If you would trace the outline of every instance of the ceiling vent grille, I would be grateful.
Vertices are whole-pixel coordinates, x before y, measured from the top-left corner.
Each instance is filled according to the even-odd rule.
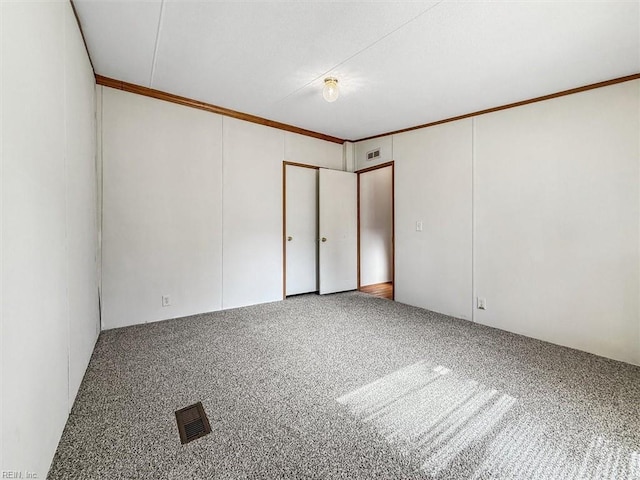
[[[181,443],[184,444],[206,435],[212,431],[207,417],[200,401],[198,403],[184,408],[175,412]]]
[[[370,161],[376,159],[380,157],[380,148],[378,148],[367,153],[367,161]]]

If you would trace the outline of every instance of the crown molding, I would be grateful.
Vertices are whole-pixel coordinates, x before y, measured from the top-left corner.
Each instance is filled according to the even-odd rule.
[[[339,144],[343,144],[345,140],[343,139],[308,130],[275,121],[218,106],[154,89],[118,80],[95,74],[96,84],[128,92],[174,103],[234,118],[241,120],[266,126],[323,140]]]
[[[567,90],[562,91],[555,93],[513,103],[474,112],[441,120],[402,129],[379,134],[355,140],[348,140],[351,142],[358,142],[382,137],[406,132],[464,119],[498,111],[517,107],[582,92],[634,80],[640,79],[640,73],[630,75]]]

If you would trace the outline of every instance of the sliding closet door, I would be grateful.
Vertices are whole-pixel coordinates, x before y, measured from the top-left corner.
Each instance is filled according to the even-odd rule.
[[[318,221],[317,217],[318,205],[318,169],[286,165],[286,260],[286,295],[292,295],[318,291],[318,273],[317,269],[318,253]]]
[[[355,173],[324,169],[319,170],[319,223],[321,240],[319,253],[320,265],[320,293],[324,294],[357,289],[357,177]]]

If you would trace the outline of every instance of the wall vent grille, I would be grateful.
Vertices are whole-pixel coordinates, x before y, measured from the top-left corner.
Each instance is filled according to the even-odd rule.
[[[373,160],[380,157],[380,148],[367,152],[367,161]]]

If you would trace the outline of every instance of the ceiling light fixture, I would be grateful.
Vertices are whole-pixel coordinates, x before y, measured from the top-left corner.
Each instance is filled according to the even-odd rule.
[[[323,98],[328,102],[334,102],[339,96],[338,79],[333,77],[329,77],[324,79]]]

